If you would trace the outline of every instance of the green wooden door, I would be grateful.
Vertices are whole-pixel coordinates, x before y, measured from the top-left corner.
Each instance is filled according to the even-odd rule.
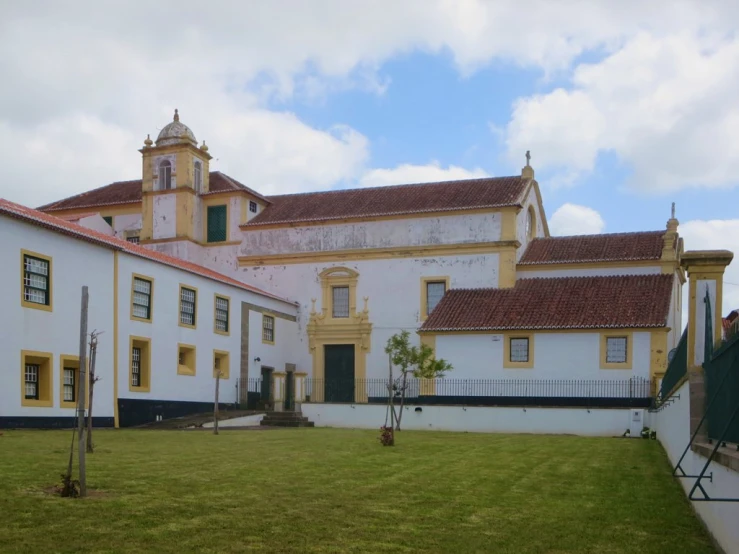
[[[325,402],[354,402],[355,383],[354,374],[355,368],[354,349],[354,345],[326,345],[324,353],[325,365],[324,371],[325,385],[324,394]]]
[[[227,237],[227,205],[221,205],[219,206],[208,206],[207,211],[207,242],[218,242],[225,241]]]

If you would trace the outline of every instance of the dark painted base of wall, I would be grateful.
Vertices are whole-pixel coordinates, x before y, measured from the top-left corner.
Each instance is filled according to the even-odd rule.
[[[138,399],[122,399],[118,398],[119,422],[119,427],[128,427],[146,424],[156,421],[158,415],[163,419],[177,418],[198,413],[212,412],[214,408],[214,403],[181,401]],[[219,409],[225,410],[236,406],[235,404],[219,403]]]
[[[18,417],[6,416],[0,418],[0,428],[9,429],[70,429],[76,426],[76,418],[71,416],[69,417]],[[97,428],[114,427],[114,417],[93,417],[93,427]]]
[[[420,396],[412,398],[405,398],[405,405],[462,405],[467,406],[536,407],[558,407],[563,408],[567,407],[590,408],[649,408],[652,404],[652,398],[613,398],[553,397],[520,397],[498,396]],[[387,397],[368,397],[368,403],[376,403],[387,404]],[[400,405],[400,399],[396,399],[395,404]]]

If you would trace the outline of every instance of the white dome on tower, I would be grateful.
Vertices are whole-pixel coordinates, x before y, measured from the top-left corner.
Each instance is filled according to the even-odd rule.
[[[173,121],[164,127],[159,134],[156,140],[156,146],[163,146],[184,143],[189,143],[197,147],[197,141],[192,131],[184,124],[180,122],[179,117],[178,110],[175,109]]]

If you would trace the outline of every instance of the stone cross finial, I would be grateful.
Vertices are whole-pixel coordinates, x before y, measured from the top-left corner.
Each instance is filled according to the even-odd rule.
[[[179,118],[178,109],[175,109],[173,120],[175,121],[179,121]]]
[[[671,209],[671,218],[674,219],[675,219],[675,202],[672,202]]]
[[[530,166],[530,161],[531,157],[530,152],[531,151],[527,150],[525,155],[526,159],[526,166]]]

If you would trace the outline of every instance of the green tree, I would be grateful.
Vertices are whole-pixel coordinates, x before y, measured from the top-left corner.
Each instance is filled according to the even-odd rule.
[[[436,359],[433,349],[429,345],[411,346],[410,341],[410,333],[406,330],[394,335],[388,339],[385,351],[389,355],[391,363],[399,368],[401,374],[395,381],[391,381],[388,386],[391,398],[390,409],[394,411],[393,397],[399,395],[400,399],[399,412],[396,419],[397,425],[395,430],[400,430],[400,426],[408,383],[409,376],[419,379],[434,379],[443,377],[445,373],[453,369],[450,363],[442,359]]]

